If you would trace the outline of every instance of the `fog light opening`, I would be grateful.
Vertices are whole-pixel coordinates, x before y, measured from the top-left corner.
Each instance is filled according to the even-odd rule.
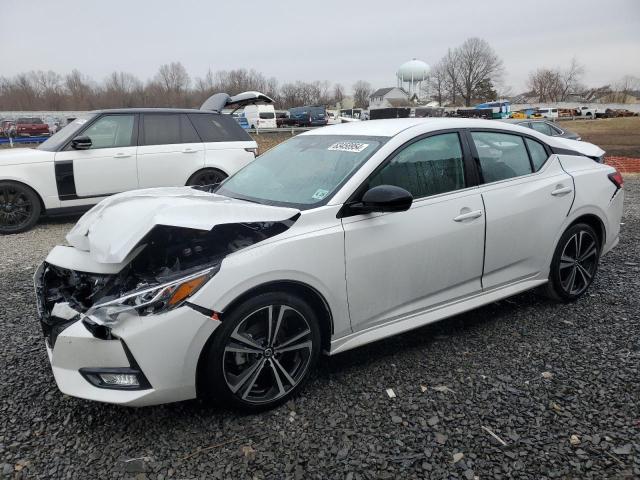
[[[142,372],[136,368],[83,368],[78,371],[84,378],[95,387],[107,389],[132,390],[142,390],[151,388],[151,387]]]
[[[136,374],[110,373],[102,373],[98,375],[101,380],[105,385],[118,386],[135,387],[139,387],[140,385],[139,381]]]

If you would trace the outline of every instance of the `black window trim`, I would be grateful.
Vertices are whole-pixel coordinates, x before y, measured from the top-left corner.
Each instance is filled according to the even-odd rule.
[[[138,112],[103,112],[87,122],[76,134],[75,136],[71,138],[58,149],[57,152],[68,151],[75,151],[70,146],[73,139],[84,134],[88,129],[101,119],[107,116],[134,115],[134,123],[132,131],[133,138],[132,139],[132,145],[125,147],[104,147],[107,148],[123,148],[136,147],[139,145],[140,131],[139,133],[140,115]],[[102,149],[94,149],[98,151]]]
[[[400,152],[414,143],[430,137],[451,133],[457,133],[462,152],[465,183],[465,187],[460,189],[422,197],[414,199],[413,204],[437,197],[461,192],[473,188],[477,188],[480,183],[477,170],[473,162],[472,154],[464,130],[459,128],[452,128],[433,131],[418,135],[399,146],[384,159],[360,184],[349,197],[337,214],[337,218],[343,218],[358,215],[363,215],[361,211],[352,210],[349,206],[359,202],[367,187],[371,179],[391,162]]]
[[[506,130],[490,128],[472,128],[464,130],[471,149],[472,155],[479,180],[479,186],[488,185],[527,177],[538,174],[547,163],[551,155],[555,152],[544,142],[534,136],[519,132],[514,132]],[[494,181],[495,182],[485,182],[483,176],[479,156],[472,137],[473,132],[498,133],[517,136],[522,138],[529,158],[529,162],[532,172],[528,174]],[[538,170],[534,170],[533,162],[525,138],[535,141],[543,146],[547,155],[547,160],[542,164]]]

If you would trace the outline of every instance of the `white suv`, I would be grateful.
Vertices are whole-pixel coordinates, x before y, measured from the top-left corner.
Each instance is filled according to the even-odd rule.
[[[126,109],[93,111],[78,118],[35,149],[13,149],[0,152],[0,234],[16,233],[30,229],[41,215],[65,214],[85,210],[107,196],[140,188],[168,186],[205,185],[218,183],[253,160],[257,152],[257,144],[237,123],[232,116],[219,113],[222,107],[238,108],[252,103],[271,103],[271,99],[257,92],[247,92],[233,97],[219,93],[207,101],[200,110],[180,109]]]

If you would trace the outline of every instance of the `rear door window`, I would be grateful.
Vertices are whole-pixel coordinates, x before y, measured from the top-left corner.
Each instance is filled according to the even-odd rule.
[[[195,129],[189,120],[186,114],[176,114],[172,113],[166,114],[144,114],[143,119],[143,140],[142,145],[162,145],[188,143],[200,143],[201,141]]]
[[[195,127],[202,141],[206,143],[211,142],[240,141],[252,141],[252,138],[238,124],[231,115],[219,114],[209,114],[193,113],[187,115]]]
[[[532,125],[532,129],[541,133],[548,135],[552,135],[553,133],[550,127],[547,123],[543,122],[533,122]]]
[[[530,154],[532,163],[535,171],[538,171],[541,167],[546,161],[548,157],[547,153],[544,147],[538,142],[528,138],[525,139]]]
[[[483,178],[485,183],[503,180],[529,174],[532,173],[532,169],[524,142],[523,138],[517,135],[492,132],[472,132],[471,135],[477,151]]]

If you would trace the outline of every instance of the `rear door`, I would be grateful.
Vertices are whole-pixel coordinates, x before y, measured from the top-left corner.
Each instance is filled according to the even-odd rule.
[[[138,188],[138,177],[136,164],[137,121],[139,115],[132,113],[104,114],[77,135],[90,137],[92,144],[87,150],[74,150],[70,144],[55,155],[55,171],[60,201],[80,200],[84,198],[95,198]]]
[[[557,157],[542,143],[532,137],[497,131],[470,131],[469,138],[473,153],[481,172],[482,182],[480,189],[486,211],[486,241],[484,267],[482,281],[483,289],[487,290],[518,281],[538,276],[542,273],[546,276],[549,258],[560,229],[570,209],[574,198],[573,179],[562,168]]]
[[[205,155],[204,146],[186,113],[143,113],[141,117],[141,124],[140,145],[137,152],[138,158],[138,173],[140,188],[167,186],[179,186],[186,185],[188,179],[195,172],[203,168]]]

